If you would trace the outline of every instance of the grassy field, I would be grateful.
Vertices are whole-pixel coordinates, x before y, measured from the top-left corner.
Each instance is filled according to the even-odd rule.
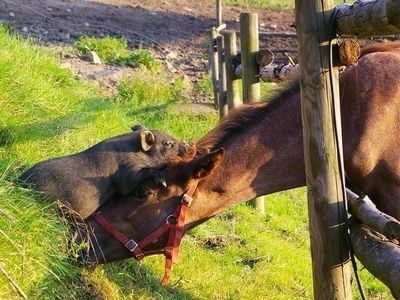
[[[194,116],[173,112],[172,104],[190,101],[183,96],[185,82],[179,78],[172,80],[166,75],[142,69],[123,81],[114,100],[104,100],[95,88],[76,79],[68,70],[62,69],[55,56],[29,42],[20,39],[4,28],[0,28],[0,299],[22,299],[13,282],[31,299],[242,299],[312,299],[312,287],[307,219],[307,208],[304,188],[266,196],[267,215],[261,216],[245,205],[239,205],[191,231],[184,240],[180,264],[175,267],[170,288],[159,285],[164,265],[162,257],[152,257],[139,264],[133,261],[119,262],[89,270],[75,266],[69,258],[68,230],[54,205],[43,200],[40,195],[17,186],[12,182],[22,170],[38,161],[78,151],[102,139],[128,131],[131,125],[139,123],[151,128],[159,128],[185,140],[195,140],[217,124],[217,114]],[[368,299],[390,299],[387,289],[362,269],[361,273]],[[206,89],[207,83],[203,80],[200,89]]]

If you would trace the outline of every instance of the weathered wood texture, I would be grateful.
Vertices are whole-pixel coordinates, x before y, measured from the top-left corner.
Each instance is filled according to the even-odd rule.
[[[219,72],[219,81],[218,79],[219,84],[218,88],[219,94],[219,101],[218,105],[220,120],[228,114],[228,108],[226,99],[227,93],[226,67],[225,57],[224,38],[223,36],[219,35],[217,38],[217,46],[218,56],[219,68],[218,66]]]
[[[378,210],[371,200],[366,196],[363,198],[359,198],[359,196],[348,189],[347,189],[346,193],[349,206],[349,212],[360,221],[367,226],[373,230],[383,235],[389,239],[400,239],[400,222],[394,218]]]
[[[357,41],[352,39],[345,39],[344,41],[340,43],[339,48],[339,60],[341,65],[348,66],[355,64],[358,60],[361,54],[361,48]]]
[[[240,23],[241,55],[241,60],[243,69],[242,72],[243,102],[246,103],[256,102],[260,100],[260,86],[258,74],[259,74],[259,67],[256,60],[256,53],[259,49],[258,22],[258,15],[255,13],[242,13],[240,16]]]
[[[294,32],[259,32],[260,37],[261,36],[276,37],[296,38],[297,36],[298,35]]]
[[[236,57],[237,53],[237,47],[236,43],[237,41],[236,32],[232,31],[223,31],[222,33],[224,37],[225,47],[226,76],[227,84],[226,101],[227,99],[228,110],[230,110],[241,105],[242,103],[240,96],[240,92],[239,87],[240,81],[234,74],[234,61]]]
[[[357,1],[351,5],[342,4],[337,7],[338,11],[336,19],[338,32],[342,34],[351,35],[355,35],[358,37],[369,37],[373,35],[381,35],[400,34],[400,0],[367,0],[365,1]]]
[[[264,67],[260,70],[260,76],[263,81],[274,82],[290,81],[298,78],[299,74],[299,69],[300,69],[298,64],[295,65],[272,66],[268,66]]]
[[[270,48],[270,50],[274,53],[286,53],[284,52],[297,53],[298,51],[298,49],[294,48]]]
[[[382,236],[376,233],[374,233],[365,226],[354,220],[353,221],[350,228],[350,236],[355,255],[366,268],[372,274],[389,287],[393,295],[396,299],[400,299],[400,247],[390,242]]]
[[[299,59],[301,78],[301,100],[305,162],[305,168],[308,196],[309,221],[314,289],[314,299],[351,299],[352,295],[351,291],[350,268],[348,251],[344,233],[345,218],[347,218],[344,208],[343,198],[340,190],[341,182],[341,176],[338,171],[339,165],[336,149],[342,145],[337,145],[334,135],[332,111],[336,113],[336,119],[340,120],[338,73],[338,68],[334,67],[332,81],[329,75],[328,23],[332,13],[333,1],[315,0],[295,0],[296,27],[298,35]],[[341,130],[339,126],[338,134],[341,138]]]
[[[243,102],[246,103],[256,102],[260,100],[259,66],[256,60],[256,54],[259,49],[258,16],[256,13],[242,13],[240,16],[240,28],[241,50],[242,74],[242,84]],[[265,206],[264,197],[259,197],[249,201],[249,202],[259,213],[264,214],[265,212]]]
[[[223,24],[222,15],[222,0],[216,0],[216,13],[217,21],[217,25],[220,26]]]
[[[207,33],[208,42],[209,50],[209,68],[210,70],[213,89],[214,95],[214,105],[217,110],[218,107],[219,100],[218,85],[219,72],[218,67],[218,55],[216,42],[216,38],[218,34],[214,26]]]
[[[263,81],[268,82],[277,82],[288,81],[296,79],[299,77],[299,69],[300,69],[298,64],[294,65],[272,65],[261,68],[260,73],[260,77]],[[242,66],[240,65],[234,69],[234,73],[237,78],[242,78]]]
[[[259,67],[263,67],[272,64],[274,60],[274,55],[272,51],[268,49],[260,49],[260,50],[256,52],[256,60],[258,64]]]

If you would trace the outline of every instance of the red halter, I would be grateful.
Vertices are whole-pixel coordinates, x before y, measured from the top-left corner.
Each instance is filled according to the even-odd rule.
[[[189,188],[185,194],[183,195],[180,203],[174,212],[174,213],[168,216],[163,224],[145,238],[138,242],[129,238],[120,232],[111,224],[101,216],[100,212],[95,213],[92,217],[106,231],[123,244],[132,254],[135,259],[140,260],[146,256],[154,254],[150,252],[145,253],[142,249],[159,238],[161,236],[169,230],[169,234],[166,247],[162,251],[166,259],[165,266],[165,273],[161,283],[165,286],[167,284],[171,275],[173,263],[177,263],[180,243],[183,236],[185,221],[187,210],[193,199],[192,197],[198,185],[198,181],[195,181]]]

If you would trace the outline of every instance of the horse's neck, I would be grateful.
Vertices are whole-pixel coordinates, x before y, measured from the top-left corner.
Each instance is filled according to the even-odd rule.
[[[305,185],[304,169],[303,146],[301,126],[300,105],[299,101],[294,98],[273,111],[263,118],[224,142],[221,147],[225,149],[225,155],[223,161],[212,174],[201,181],[196,197],[196,210],[201,220],[212,216],[234,204],[248,200],[257,196],[269,194],[278,191]]]

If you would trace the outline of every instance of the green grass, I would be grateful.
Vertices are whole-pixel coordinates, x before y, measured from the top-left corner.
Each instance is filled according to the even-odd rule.
[[[154,56],[149,52],[140,47],[132,51],[128,49],[128,44],[126,40],[122,38],[109,37],[101,38],[83,36],[76,42],[76,46],[79,52],[83,54],[89,51],[95,51],[103,62],[111,64],[129,65],[134,67],[143,66],[151,70],[158,69],[159,65]]]
[[[92,271],[74,266],[68,258],[68,230],[59,217],[54,205],[43,200],[41,196],[11,183],[25,167],[45,159],[79,151],[105,138],[128,131],[131,125],[139,123],[151,128],[159,128],[185,140],[196,140],[218,123],[217,114],[194,116],[174,112],[171,104],[188,101],[182,91],[187,83],[178,78],[173,80],[164,75],[144,70],[124,79],[119,88],[119,96],[113,101],[102,99],[97,90],[75,79],[70,72],[59,67],[59,62],[48,52],[9,33],[0,26],[0,254],[0,265],[31,299],[263,299],[308,299],[312,297],[312,290],[305,190],[299,189],[267,196],[267,216],[256,215],[247,205],[239,205],[191,231],[183,241],[181,262],[175,266],[171,281],[175,286],[168,288],[160,285],[164,263],[161,256],[147,258],[140,264],[130,260],[99,267]],[[387,289],[362,269],[361,274],[369,299],[390,299]],[[20,299],[5,275],[0,271],[0,299]]]
[[[199,79],[198,79],[193,88],[193,92],[197,95],[204,98],[211,99],[213,96],[213,88],[211,78],[211,77],[207,75],[203,77]]]

